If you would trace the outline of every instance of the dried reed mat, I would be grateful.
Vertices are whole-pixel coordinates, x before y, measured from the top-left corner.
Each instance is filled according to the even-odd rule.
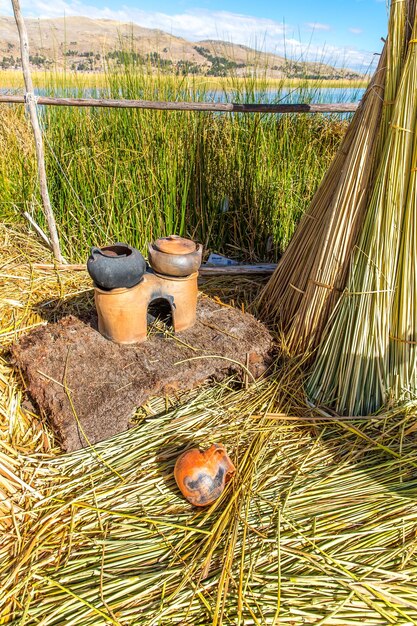
[[[380,626],[417,623],[416,454],[416,408],[387,412],[377,418],[340,419],[304,405],[302,364],[291,361],[279,365],[271,377],[246,389],[232,380],[178,398],[153,399],[137,415],[138,427],[89,449],[60,457],[44,420],[22,401],[24,385],[8,364],[7,345],[28,329],[65,312],[81,314],[91,305],[88,283],[80,273],[34,271],[33,262],[47,262],[51,255],[23,232],[0,226],[0,345],[4,346],[0,363],[0,468],[6,468],[7,499],[0,498],[0,614],[2,623],[51,626],[152,625],[281,625]],[[208,446],[216,440],[224,443],[239,471],[220,500],[207,509],[196,510],[183,500],[175,486],[172,472],[177,454],[194,445]],[[233,278],[233,299],[242,300],[248,286],[247,280]],[[228,293],[222,277],[218,294]],[[215,293],[215,280],[210,278],[211,296]],[[239,279],[242,283],[242,294],[236,294]]]
[[[40,463],[27,459],[33,470],[32,484],[45,495],[42,500],[32,499],[31,517],[16,516],[21,538],[12,552],[0,554],[0,576],[2,583],[0,610],[7,611],[13,624],[56,626],[69,623],[73,626],[179,624],[213,625],[230,624],[329,624],[334,626],[404,624],[417,624],[417,569],[415,528],[417,523],[415,437],[406,433],[416,416],[386,415],[375,423],[363,421],[342,424],[335,416],[320,424],[320,416],[290,406],[300,388],[298,371],[290,368],[248,390],[232,391],[230,383],[202,390],[167,410],[165,401],[152,401],[140,414],[138,428],[91,448]],[[173,467],[178,454],[194,445],[208,446],[213,441],[224,442],[238,471],[219,501],[207,509],[196,510],[180,496],[173,478]],[[41,466],[44,476],[35,474]]]
[[[259,300],[261,317],[279,326],[285,333],[287,348],[293,353],[316,349],[324,328],[345,286],[352,251],[362,227],[365,213],[372,187],[373,178],[380,159],[391,112],[391,105],[396,93],[403,56],[403,50],[407,43],[405,36],[409,2],[393,2],[391,10],[388,40],[383,49],[377,69],[349,128],[340,148],[288,247]],[[384,100],[384,89],[387,71],[387,93]]]
[[[417,317],[416,300],[416,196],[417,148],[417,21],[415,21],[384,150],[358,247],[355,253],[346,291],[331,323],[327,338],[320,350],[308,387],[308,393],[313,401],[335,406],[342,414],[365,414],[373,412],[389,401],[394,403],[417,399],[416,364]]]

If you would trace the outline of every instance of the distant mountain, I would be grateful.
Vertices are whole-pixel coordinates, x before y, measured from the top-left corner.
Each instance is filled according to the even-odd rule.
[[[30,47],[31,63],[34,68],[62,67],[80,71],[102,71],[106,65],[119,65],[128,60],[149,65],[162,71],[184,74],[189,73],[222,76],[230,74],[243,75],[259,70],[264,71],[271,77],[361,78],[362,75],[352,70],[338,69],[326,64],[305,62],[287,59],[271,53],[260,52],[246,46],[233,44],[229,42],[211,40],[191,42],[156,29],[148,29],[135,24],[121,23],[106,19],[92,19],[80,16],[54,19],[26,19]],[[13,17],[0,17],[0,69],[20,68],[20,49],[16,24]]]

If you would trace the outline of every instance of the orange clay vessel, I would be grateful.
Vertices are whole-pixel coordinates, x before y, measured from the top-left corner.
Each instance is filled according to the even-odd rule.
[[[235,468],[222,444],[213,444],[207,451],[201,451],[196,448],[191,449],[183,453],[178,457],[174,469],[174,476],[177,484],[184,497],[195,506],[205,506],[214,502],[222,493],[226,484],[235,472]]]
[[[148,249],[148,256],[149,262],[154,271],[164,275],[180,277],[189,275],[197,271],[201,265],[203,248],[200,244],[196,244],[192,241],[175,235],[171,235],[167,237],[158,239],[155,243],[149,244]]]
[[[173,326],[176,333],[188,329],[195,324],[198,292],[197,278],[202,256],[202,245],[175,235],[171,235],[158,240],[149,246],[149,262],[152,267],[145,270],[145,262],[139,252],[126,244],[119,244],[101,249],[93,248],[88,263],[88,269],[95,283],[95,302],[98,315],[98,330],[105,338],[120,344],[133,344],[145,341],[147,336],[147,319],[148,307],[150,303],[161,299],[167,301],[171,309]],[[129,270],[132,260],[137,261],[133,267],[133,282],[125,285],[124,267]],[[107,282],[100,287],[100,274]],[[114,282],[108,283],[108,274]],[[143,266],[136,267],[141,259]],[[117,280],[121,281],[119,286]]]

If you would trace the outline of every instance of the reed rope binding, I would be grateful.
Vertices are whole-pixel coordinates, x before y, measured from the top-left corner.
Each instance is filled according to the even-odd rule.
[[[389,335],[389,338],[392,340],[397,341],[401,343],[412,345],[417,345],[417,341],[408,340],[393,336],[394,335]]]
[[[39,98],[38,94],[37,96],[33,91],[31,92],[26,92],[23,97],[24,97],[25,104],[29,106],[29,105],[33,103],[36,106],[38,102]]]

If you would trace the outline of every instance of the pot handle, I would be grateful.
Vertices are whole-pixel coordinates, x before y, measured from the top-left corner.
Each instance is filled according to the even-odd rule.
[[[197,243],[196,246],[196,253],[197,253],[200,260],[200,264],[201,264],[203,251],[203,245],[199,243]]]
[[[92,258],[94,260],[97,255],[103,256],[102,255],[102,253],[99,247],[93,246],[90,251],[90,258]]]

